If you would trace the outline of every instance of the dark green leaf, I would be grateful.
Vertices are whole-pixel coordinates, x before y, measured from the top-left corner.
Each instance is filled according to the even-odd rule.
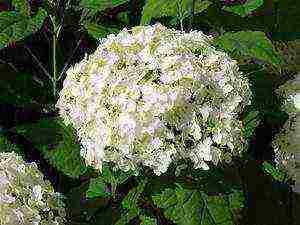
[[[19,126],[16,129],[18,133],[24,136],[32,142],[36,148],[40,150],[44,156],[52,165],[65,174],[71,177],[76,178],[85,173],[86,167],[84,162],[80,155],[80,146],[76,140],[75,131],[70,127],[65,127],[62,122],[57,119],[42,119],[36,123]]]
[[[129,221],[140,214],[140,209],[138,205],[137,205],[140,195],[143,191],[145,187],[147,180],[148,179],[143,179],[136,188],[131,189],[127,195],[126,195],[121,204],[122,204],[123,209],[127,210],[127,212],[123,215],[121,217],[117,222],[116,225],[124,225],[128,224]]]
[[[200,192],[197,190],[191,190],[185,189],[179,186],[178,188],[174,189],[167,188],[160,194],[151,197],[156,205],[164,210],[164,215],[175,223],[179,225],[233,225],[233,219],[228,202],[225,196],[220,195],[216,196],[208,196],[202,192]],[[236,208],[237,204],[234,205]]]
[[[4,135],[0,134],[0,152],[14,152],[22,156],[24,156],[24,152],[16,145],[11,143]]]
[[[283,61],[280,56],[275,50],[270,40],[266,37],[264,33],[259,31],[241,31],[236,33],[228,32],[214,39],[213,44],[217,47],[222,49],[230,54],[237,52],[244,56],[257,59],[273,65],[277,67],[282,65]]]
[[[255,129],[258,125],[260,121],[259,114],[259,112],[257,111],[251,111],[247,112],[243,122],[244,124],[243,130],[244,136],[246,139],[250,139],[252,136],[255,130]]]
[[[243,4],[240,5],[226,6],[222,9],[228,12],[232,12],[242,17],[244,17],[248,15],[252,12],[258,8],[263,5],[264,1],[265,0],[247,0],[247,2]]]
[[[1,31],[0,32],[0,49],[6,47],[10,42],[15,41],[19,41],[31,34],[39,30],[43,23],[43,22],[47,15],[47,12],[43,9],[39,9],[38,13],[32,18],[30,16],[26,16],[23,14],[18,13],[14,12],[4,12],[0,13],[0,27],[2,27]]]
[[[112,8],[125,3],[129,1],[127,0],[81,0],[79,6],[83,8],[95,10],[100,11],[102,11],[108,8]]]
[[[116,33],[120,30],[119,29],[106,27],[101,25],[99,25],[95,23],[90,23],[92,24],[86,24],[85,27],[88,32],[93,38],[97,39],[105,37],[110,34],[112,33]]]
[[[106,191],[106,185],[104,179],[102,177],[98,177],[96,178],[92,178],[90,181],[89,188],[86,193],[86,197],[91,198],[103,197],[107,197],[111,195],[111,193]]]

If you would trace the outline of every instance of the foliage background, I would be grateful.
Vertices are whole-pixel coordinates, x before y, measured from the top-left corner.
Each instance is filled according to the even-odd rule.
[[[300,2],[295,0],[235,1],[202,1],[193,11],[185,1],[153,0],[121,0],[115,1],[95,0],[45,1],[39,0],[23,1],[19,0],[11,1],[3,0],[0,4],[0,132],[0,151],[16,151],[23,155],[26,160],[37,162],[41,171],[51,182],[56,190],[66,195],[69,224],[91,225],[121,224],[154,224],[154,219],[160,224],[238,224],[269,225],[300,224],[299,205],[300,195],[291,191],[292,181],[284,177],[276,180],[262,169],[263,162],[268,162],[272,165],[274,153],[270,144],[272,139],[287,119],[288,115],[279,109],[283,99],[274,92],[277,87],[293,77],[300,69]],[[146,167],[143,176],[135,177],[117,172],[111,172],[108,165],[105,176],[101,176],[91,168],[86,168],[79,155],[79,145],[72,129],[64,126],[58,118],[54,106],[56,97],[53,93],[61,88],[65,70],[71,65],[81,60],[86,53],[92,53],[98,45],[98,39],[108,34],[117,32],[124,27],[131,27],[143,23],[153,23],[158,21],[169,27],[188,30],[197,29],[216,36],[215,47],[223,49],[238,61],[241,70],[249,75],[254,94],[253,103],[241,116],[245,126],[245,136],[249,141],[247,153],[242,159],[238,159],[206,172],[193,171],[189,168],[183,168],[177,176],[171,175],[180,168],[173,165],[165,175],[156,178]],[[250,3],[258,4],[254,11],[240,6]],[[187,218],[175,216],[192,209],[192,213]],[[174,8],[179,5],[183,10],[180,16]],[[55,82],[48,77],[56,77]],[[229,220],[219,220],[230,216]]]

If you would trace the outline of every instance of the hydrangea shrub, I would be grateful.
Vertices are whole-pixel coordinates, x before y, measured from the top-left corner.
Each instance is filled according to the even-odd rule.
[[[125,171],[132,170],[136,172],[140,165],[145,165],[153,169],[155,174],[159,175],[166,172],[171,162],[181,158],[189,158],[194,164],[194,168],[209,169],[208,160],[216,163],[221,159],[223,154],[237,155],[241,153],[243,141],[240,121],[238,115],[246,104],[250,104],[250,90],[247,78],[240,72],[236,62],[225,53],[217,50],[210,44],[212,37],[206,35],[200,31],[192,31],[187,33],[167,28],[160,24],[149,26],[142,26],[134,27],[130,31],[125,28],[117,35],[112,34],[102,40],[96,51],[69,69],[56,105],[62,118],[67,125],[71,124],[76,129],[78,137],[82,145],[81,154],[85,159],[87,164],[101,170],[103,162],[114,162],[115,166]]]
[[[294,80],[290,81],[283,85],[278,88],[277,92],[286,99],[282,108],[289,114],[289,118],[284,125],[282,129],[275,137],[272,143],[275,153],[276,165],[283,169],[294,179],[296,179],[296,183],[295,190],[297,189],[298,192],[300,192],[300,181],[299,183],[300,171],[296,165],[300,163],[300,74],[298,74]]]
[[[65,212],[64,205],[61,198],[63,196],[58,193],[54,192],[53,188],[48,180],[44,180],[42,174],[38,169],[36,163],[25,163],[20,156],[13,152],[8,153],[4,152],[0,154],[0,225],[58,225],[65,224]]]

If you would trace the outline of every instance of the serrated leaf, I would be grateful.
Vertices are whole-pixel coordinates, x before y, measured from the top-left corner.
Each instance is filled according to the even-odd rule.
[[[83,8],[90,9],[98,11],[102,11],[108,8],[112,8],[118,6],[127,2],[129,1],[127,0],[81,0],[81,3],[80,1],[79,6]]]
[[[24,136],[31,141],[36,148],[41,151],[45,158],[55,167],[60,171],[67,175],[71,177],[76,178],[85,173],[86,169],[87,169],[83,160],[80,155],[80,146],[77,142],[74,130],[70,127],[66,127],[57,119],[42,119],[36,123],[24,125],[16,127],[16,132]]]
[[[13,12],[9,13],[5,12],[0,13],[0,27],[2,27],[1,31],[0,32],[0,49],[6,47],[10,42],[15,41],[19,41],[31,34],[39,30],[43,23],[43,22],[47,15],[47,12],[43,9],[39,9],[38,13],[32,18],[30,16],[26,16],[22,14],[17,12]]]
[[[271,42],[262,31],[241,31],[239,32],[228,32],[218,37],[213,40],[213,45],[218,48],[221,48],[229,54],[234,54],[234,52],[237,52],[243,56],[260,60],[273,65],[277,67],[282,65],[283,61],[280,56],[276,51]]]
[[[234,13],[242,17],[245,17],[258,8],[263,5],[264,1],[265,0],[248,0],[243,4],[239,5],[227,6],[223,7],[223,10]]]
[[[95,23],[89,23],[91,24],[86,24],[85,27],[87,31],[93,38],[97,39],[105,37],[110,34],[112,33],[116,33],[120,30],[119,29],[106,27],[101,25],[99,25]]]
[[[129,192],[122,201],[121,205],[127,212],[122,215],[115,225],[124,225],[128,224],[129,221],[140,214],[140,209],[137,204],[139,198],[145,187],[147,180],[148,179],[145,179],[141,181],[137,187],[130,190]]]
[[[233,225],[233,219],[228,202],[225,197],[221,195],[217,196],[208,196],[202,192],[195,190],[190,190],[180,187],[175,189],[167,188],[160,194],[152,196],[154,203],[160,208],[164,209],[164,214],[166,218],[171,220],[175,223],[179,225]]]
[[[111,196],[111,193],[107,191],[106,190],[106,185],[104,179],[101,177],[96,177],[98,178],[93,178],[90,180],[89,187],[86,193],[86,197],[91,198],[103,197],[107,197]]]

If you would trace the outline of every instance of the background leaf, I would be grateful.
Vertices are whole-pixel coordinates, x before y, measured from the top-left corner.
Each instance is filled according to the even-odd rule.
[[[81,2],[79,4],[80,7],[88,9],[92,9],[98,11],[102,11],[108,8],[112,8],[125,3],[129,1],[127,0],[81,0]]]
[[[77,178],[85,173],[86,169],[87,169],[83,160],[80,155],[80,146],[77,142],[74,134],[74,130],[70,127],[65,127],[62,122],[57,119],[53,119],[42,119],[36,123],[19,126],[16,129],[17,133],[21,134],[31,141],[36,148],[40,150],[46,159],[56,168],[68,176],[75,178]]]
[[[25,16],[18,12],[10,12],[12,13],[5,12],[1,12],[0,15],[0,27],[2,27],[1,31],[0,32],[0,49],[5,47],[12,42],[21,40],[33,33],[39,30],[43,23],[43,22],[47,15],[47,12],[43,9],[39,9],[38,13],[32,18],[29,16]]]
[[[220,36],[213,40],[213,45],[226,51],[227,53],[232,54],[236,52],[240,53],[242,56],[246,56],[252,58],[258,59],[277,67],[282,65],[283,62],[279,54],[275,50],[270,40],[266,37],[264,33],[259,31],[241,31],[239,32],[228,32]]]
[[[111,196],[111,193],[106,190],[106,185],[104,179],[101,177],[96,177],[98,178],[93,178],[90,180],[89,187],[86,193],[86,197],[90,198],[105,197]]]
[[[252,12],[258,8],[263,5],[264,1],[265,0],[248,0],[243,4],[239,5],[227,6],[223,7],[223,10],[234,13],[242,17],[244,17],[248,15]]]
[[[87,31],[93,38],[97,39],[105,37],[110,34],[112,33],[116,33],[120,30],[116,28],[110,28],[105,26],[99,25],[95,23],[89,23],[91,24],[86,24],[85,27]]]

